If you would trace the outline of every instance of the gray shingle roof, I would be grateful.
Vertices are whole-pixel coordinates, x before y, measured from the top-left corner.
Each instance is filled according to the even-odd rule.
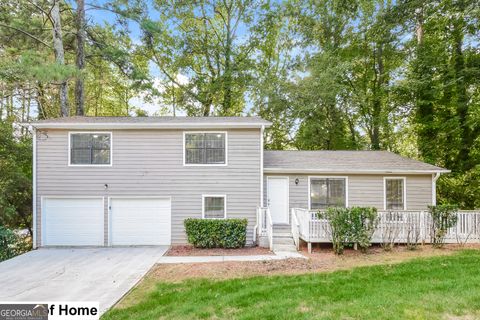
[[[449,170],[435,166],[419,161],[403,157],[394,153],[386,151],[264,151],[264,172],[306,173],[400,173],[420,173],[449,172]]]
[[[177,117],[167,116],[143,117],[123,117],[113,116],[109,117],[77,116],[73,116],[71,117],[61,117],[35,121],[34,123],[112,123],[169,123],[173,122],[178,123],[203,123],[218,122],[222,123],[226,122],[230,123],[247,122],[255,122],[268,124],[269,122],[259,117],[248,116],[236,117],[191,117],[181,116]]]
[[[155,117],[101,117],[79,116],[65,117],[41,120],[30,123],[38,128],[59,127],[63,128],[79,126],[104,127],[116,127],[120,126],[129,127],[163,127],[161,126],[169,127],[174,126],[179,127],[184,126],[188,127],[197,126],[214,125],[225,126],[269,126],[271,123],[258,117],[173,117],[169,116]]]

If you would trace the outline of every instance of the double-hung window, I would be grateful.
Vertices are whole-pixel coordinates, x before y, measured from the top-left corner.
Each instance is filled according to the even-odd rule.
[[[326,178],[320,177],[311,177],[310,180],[310,209],[324,209],[330,207],[347,207],[347,178],[335,177],[331,178],[325,177]]]
[[[111,165],[111,151],[112,143],[111,139],[112,137],[111,133],[100,132],[96,133],[69,133],[69,144],[70,148],[69,153],[69,165]]]
[[[185,133],[184,140],[184,165],[226,165],[227,161],[226,132],[195,132],[193,133]]]
[[[406,210],[406,202],[405,204],[406,193],[405,178],[396,178],[393,177],[389,178],[384,178],[384,187],[385,210]]]
[[[202,197],[203,205],[202,203],[203,213],[203,218],[208,219],[222,219],[226,218],[226,195],[203,195]]]

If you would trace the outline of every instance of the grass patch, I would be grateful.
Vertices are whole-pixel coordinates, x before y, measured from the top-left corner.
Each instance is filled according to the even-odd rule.
[[[139,300],[137,304],[124,309],[111,309],[101,319],[257,319],[261,318],[270,319],[472,319],[480,317],[480,252],[475,250],[465,250],[449,256],[420,259],[416,259],[406,263],[356,268],[350,270],[327,273],[316,273],[294,276],[267,276],[219,281],[209,280],[189,280],[179,283],[157,283],[152,291]]]

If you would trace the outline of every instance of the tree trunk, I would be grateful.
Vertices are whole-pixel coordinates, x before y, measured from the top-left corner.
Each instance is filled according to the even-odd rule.
[[[85,112],[84,105],[84,86],[83,73],[85,61],[84,51],[85,43],[85,15],[84,0],[77,0],[77,11],[76,22],[77,34],[76,36],[77,40],[76,63],[78,74],[76,78],[75,88],[76,110],[76,115],[83,116]]]
[[[53,0],[53,6],[51,10],[51,16],[53,27],[53,44],[56,63],[63,65],[65,64],[64,57],[64,52],[62,32],[60,13],[60,9],[59,0]],[[63,80],[60,85],[60,93],[59,91],[60,99],[60,115],[63,117],[69,117],[68,94],[68,85],[66,80]]]

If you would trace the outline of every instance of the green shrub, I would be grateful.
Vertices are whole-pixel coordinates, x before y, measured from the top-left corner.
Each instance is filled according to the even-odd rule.
[[[431,231],[432,241],[433,245],[439,247],[443,245],[448,229],[456,225],[458,217],[457,218],[458,207],[455,205],[444,204],[446,205],[431,206],[427,207],[432,218],[432,227]]]
[[[246,242],[246,230],[248,222],[247,219],[201,219],[188,218],[184,222],[186,232],[189,243],[195,247],[206,248],[237,248],[244,247]]]
[[[332,207],[323,212],[319,212],[319,216],[328,220],[331,228],[331,232],[333,248],[336,254],[342,254],[345,246],[358,245],[362,250],[366,250],[371,244],[371,238],[374,232],[378,220],[377,217],[377,209],[368,207],[354,207],[350,208]]]
[[[18,235],[13,231],[2,226],[0,226],[0,261],[6,260],[30,250],[31,246],[30,242],[24,237]]]

